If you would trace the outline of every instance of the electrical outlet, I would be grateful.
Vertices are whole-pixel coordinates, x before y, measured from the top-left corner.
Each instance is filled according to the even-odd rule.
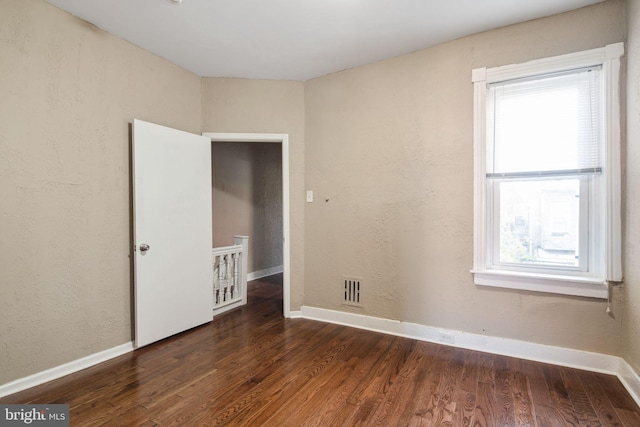
[[[453,345],[455,343],[455,339],[454,335],[443,332],[440,332],[439,335],[439,340],[440,342]]]
[[[313,202],[313,191],[308,190],[307,192],[306,190],[306,202],[311,203]]]

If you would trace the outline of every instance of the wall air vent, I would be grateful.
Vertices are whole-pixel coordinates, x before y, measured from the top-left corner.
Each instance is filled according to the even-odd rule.
[[[343,289],[343,304],[346,305],[353,306],[362,307],[361,290],[362,278],[356,277],[350,277],[344,276],[343,279],[344,288]]]

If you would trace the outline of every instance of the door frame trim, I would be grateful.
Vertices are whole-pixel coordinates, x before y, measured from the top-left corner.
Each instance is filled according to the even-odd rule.
[[[290,295],[290,213],[289,168],[289,134],[260,133],[229,133],[203,132],[202,136],[210,138],[212,142],[248,142],[281,143],[282,165],[282,207],[283,229],[283,314],[285,318],[291,318]]]

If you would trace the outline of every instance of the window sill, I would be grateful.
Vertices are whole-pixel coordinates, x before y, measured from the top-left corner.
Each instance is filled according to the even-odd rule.
[[[532,291],[603,299],[607,299],[608,295],[607,285],[604,280],[598,280],[590,278],[565,276],[560,276],[536,274],[491,270],[478,271],[472,270],[474,277],[474,281],[475,285]]]

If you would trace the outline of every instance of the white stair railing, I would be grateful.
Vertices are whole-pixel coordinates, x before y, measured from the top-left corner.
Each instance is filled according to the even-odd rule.
[[[213,273],[213,306],[214,304],[213,317],[224,312],[245,304],[247,300],[247,264],[248,236],[241,236],[235,235],[233,246],[214,248],[212,250]]]

